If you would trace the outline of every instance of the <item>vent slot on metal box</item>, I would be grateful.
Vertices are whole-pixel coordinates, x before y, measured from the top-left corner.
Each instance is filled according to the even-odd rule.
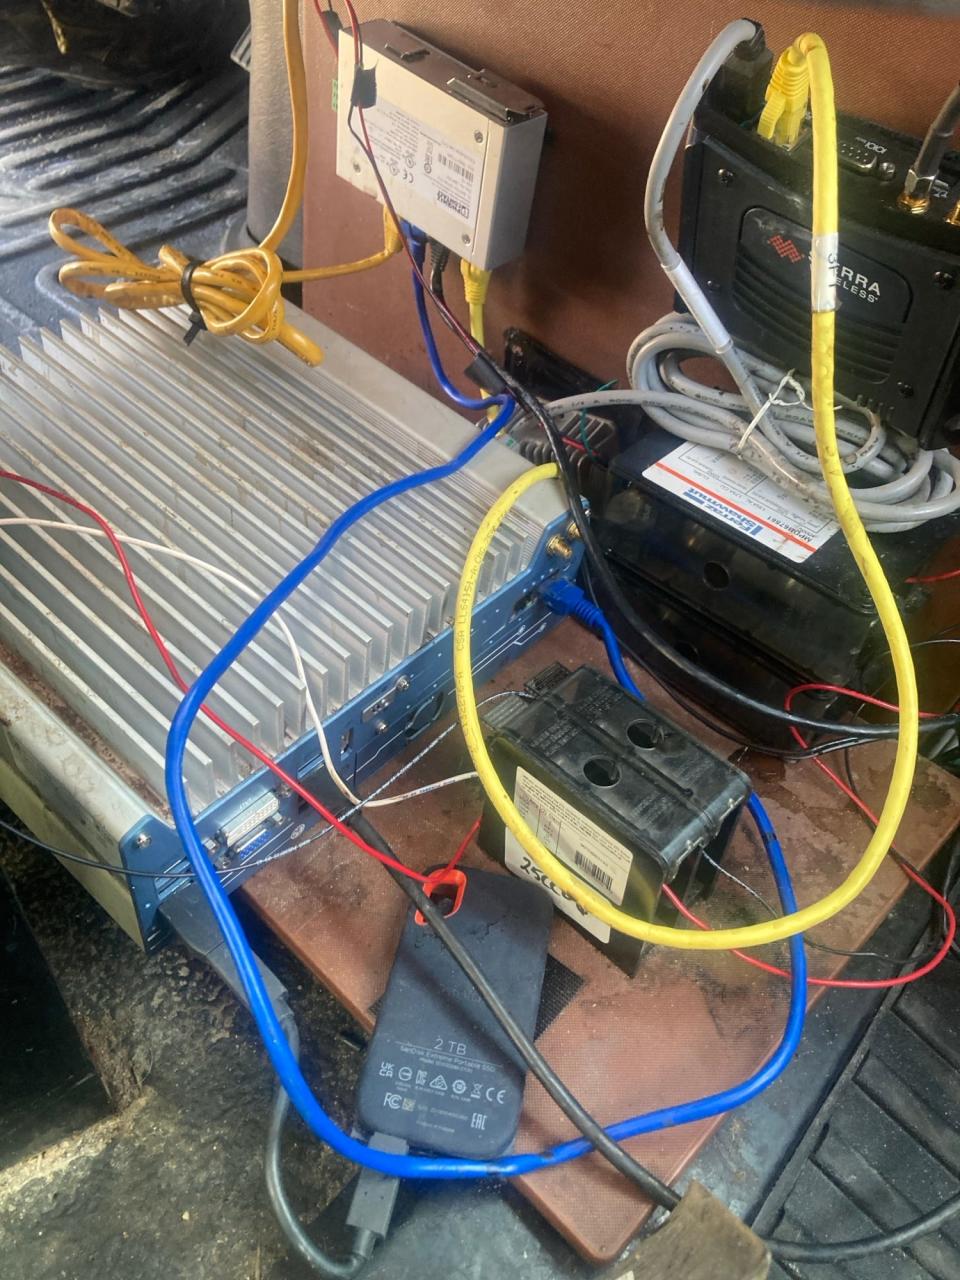
[[[20,355],[1,354],[0,426],[3,466],[67,492],[96,508],[126,537],[161,543],[225,569],[250,585],[248,594],[182,559],[135,547],[128,549],[144,598],[186,679],[205,666],[251,609],[313,545],[336,515],[375,488],[413,470],[443,462],[465,445],[476,429],[328,332],[329,365],[310,371],[285,351],[201,336],[188,348],[181,314],[119,312],[23,342]],[[496,443],[473,465],[446,481],[403,495],[373,512],[351,531],[281,612],[298,642],[319,713],[326,718],[448,627],[458,579],[471,537],[494,496],[524,465]],[[180,695],[161,665],[131,601],[111,547],[104,539],[18,525],[0,526],[0,638],[156,795],[162,795],[165,736]],[[275,755],[305,731],[305,698],[282,633],[271,623],[221,682],[211,706],[261,748]],[[225,735],[200,716],[191,737],[185,770],[192,804],[200,810],[228,792],[251,768],[250,762]],[[543,524],[518,511],[500,530],[484,566],[480,595],[486,597],[530,564]],[[87,518],[30,488],[4,484],[0,515],[86,523]]]

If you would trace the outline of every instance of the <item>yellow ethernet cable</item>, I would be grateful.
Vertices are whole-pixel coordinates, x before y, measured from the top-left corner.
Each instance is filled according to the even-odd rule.
[[[466,259],[461,259],[460,268],[464,289],[464,297],[468,305],[470,330],[472,336],[481,346],[485,346],[484,319],[484,310],[492,272],[474,265]]]
[[[797,41],[782,53],[775,66],[765,93],[765,106],[757,126],[758,134],[783,146],[792,146],[797,140],[805,117],[810,85],[809,64]]]
[[[277,340],[311,366],[323,361],[323,349],[284,319],[283,284],[327,279],[375,268],[403,249],[401,234],[385,208],[383,250],[355,262],[285,272],[277,251],[302,205],[307,163],[307,92],[300,33],[298,0],[282,0],[283,35],[292,117],[291,165],[284,197],[273,227],[260,244],[194,264],[183,253],[167,245],[160,248],[157,265],[146,263],[109,233],[99,222],[78,210],[58,207],[50,216],[48,227],[52,240],[73,259],[60,267],[59,282],[77,296],[97,299],[123,309],[146,310],[195,303],[207,330],[220,336],[238,335],[254,344]],[[87,245],[66,230],[72,226],[96,242]]]
[[[860,860],[842,884],[819,901],[788,916],[749,926],[703,932],[662,926],[627,915],[577,877],[549,851],[525,823],[502,784],[487,752],[476,706],[471,661],[471,620],[482,562],[497,529],[523,494],[535,485],[558,475],[555,463],[535,468],[514,481],[495,503],[481,523],[467,557],[456,603],[454,627],[454,674],[459,714],[468,749],[486,794],[504,822],[536,864],[565,892],[600,920],[630,936],[652,943],[690,950],[724,950],[773,943],[819,925],[847,906],[867,887],[890,848],[908,802],[917,756],[919,710],[915,674],[908,641],[891,591],[851,498],[839,457],[834,416],[834,314],[836,303],[837,222],[837,151],[832,79],[826,50],[818,35],[802,35],[792,47],[807,61],[812,99],[814,155],[813,214],[813,251],[811,264],[813,401],[818,454],[838,520],[877,609],[894,664],[900,710],[900,731],[890,785],[876,827]]]

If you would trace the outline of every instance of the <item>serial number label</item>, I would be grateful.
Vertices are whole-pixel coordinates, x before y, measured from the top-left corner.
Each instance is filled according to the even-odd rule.
[[[522,767],[517,767],[514,799],[518,810],[530,828],[557,858],[616,905],[622,904],[633,860],[631,851],[586,817]],[[538,884],[552,896],[558,908],[602,942],[610,941],[611,929],[578,903],[533,862],[508,828],[505,833],[505,861],[510,870]]]

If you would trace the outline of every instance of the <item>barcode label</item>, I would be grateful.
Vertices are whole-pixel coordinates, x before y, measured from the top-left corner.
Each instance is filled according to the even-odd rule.
[[[443,151],[438,151],[438,158],[439,162],[442,166],[447,168],[470,184],[474,182],[474,171],[456,161],[450,157]]]
[[[618,907],[623,902],[633,862],[632,851],[558,795],[545,783],[522,767],[517,767],[514,791],[515,804],[522,817],[550,852],[573,871],[577,871]],[[508,867],[536,880],[552,892],[560,908],[599,937],[599,923],[591,916],[591,927],[584,923],[582,911],[543,874],[526,866],[524,849],[508,829],[504,836]]]
[[[577,868],[581,870],[589,877],[595,881],[609,892],[613,891],[613,880],[612,876],[591,859],[586,856],[581,850],[576,850],[574,854],[574,861]]]

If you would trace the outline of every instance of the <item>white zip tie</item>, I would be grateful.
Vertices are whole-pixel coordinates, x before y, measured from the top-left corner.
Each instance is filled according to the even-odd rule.
[[[795,371],[791,369],[784,374],[776,388],[772,391],[732,448],[733,453],[740,456],[752,434],[772,406],[791,407],[798,405],[805,405],[806,401],[805,390],[793,375]],[[779,397],[784,388],[788,383],[797,396],[796,401],[782,401]]]

